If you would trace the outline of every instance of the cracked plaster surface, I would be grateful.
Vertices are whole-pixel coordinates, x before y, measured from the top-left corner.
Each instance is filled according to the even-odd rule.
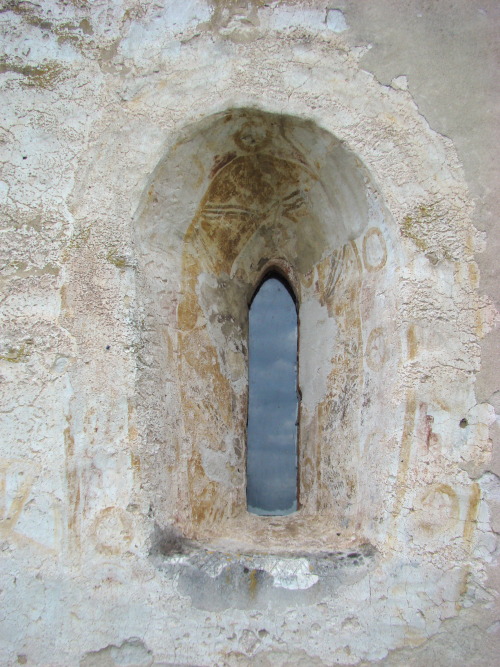
[[[322,2],[192,2],[93,2],[1,3],[3,105],[0,113],[1,281],[2,330],[0,356],[2,431],[0,486],[2,663],[39,665],[260,664],[428,664],[430,655],[441,664],[494,664],[498,627],[497,584],[486,576],[498,553],[498,478],[492,467],[488,428],[495,420],[488,381],[478,403],[472,380],[480,368],[481,338],[495,323],[491,301],[478,293],[479,273],[474,254],[499,237],[488,227],[486,237],[471,226],[480,160],[467,165],[465,179],[454,137],[438,135],[446,124],[430,123],[417,89],[418,72],[394,70],[391,75],[409,76],[391,89],[380,72],[370,44],[377,35],[360,38],[364,16],[349,2],[326,8]],[[248,588],[251,603],[213,609],[195,596],[187,578],[168,576],[148,557],[156,499],[141,492],[141,443],[147,443],[135,392],[138,369],[151,363],[151,352],[143,344],[145,330],[154,326],[137,298],[137,261],[133,225],[157,166],[189,124],[229,108],[250,106],[311,119],[349,145],[371,173],[400,232],[404,259],[398,271],[398,328],[408,352],[396,378],[397,391],[407,392],[414,410],[406,428],[413,433],[403,468],[387,471],[396,481],[382,532],[373,531],[380,555],[375,567],[357,580],[340,580],[334,595],[289,598],[262,574],[256,605],[251,604],[252,578],[237,581]],[[178,289],[178,256],[185,230],[180,223],[171,236],[172,276],[165,277],[167,303]],[[398,45],[389,60],[408,66]],[[186,202],[186,221],[193,218],[198,201]],[[160,390],[171,401],[171,377]],[[169,328],[176,324],[167,304],[165,318]],[[383,19],[391,4],[377,2]],[[170,491],[157,487],[158,498]]]

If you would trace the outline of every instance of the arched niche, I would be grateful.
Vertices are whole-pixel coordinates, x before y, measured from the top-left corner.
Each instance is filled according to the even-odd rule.
[[[362,162],[330,133],[307,120],[250,109],[238,109],[216,114],[188,128],[157,167],[137,217],[136,238],[140,269],[139,293],[144,314],[137,402],[142,431],[144,485],[159,525],[176,524],[186,536],[209,540],[242,538],[248,544],[280,548],[320,547],[337,539],[367,539],[372,517],[385,501],[370,472],[373,466],[394,469],[397,453],[369,444],[379,441],[380,415],[398,363],[399,350],[393,345],[389,354],[385,344],[396,320],[397,237],[375,186]],[[290,283],[297,298],[300,324],[299,385],[301,396],[298,454],[300,510],[292,515],[270,519],[253,515],[246,511],[245,468],[247,405],[247,346],[248,304],[264,275],[276,270]],[[399,413],[395,412],[391,425],[397,432]]]

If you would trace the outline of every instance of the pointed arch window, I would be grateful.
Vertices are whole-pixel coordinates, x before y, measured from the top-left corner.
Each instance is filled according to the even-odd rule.
[[[247,443],[247,507],[250,512],[261,515],[286,515],[298,510],[298,477],[297,434],[299,407],[298,388],[298,320],[296,299],[288,282],[278,273],[267,274],[257,289],[251,302],[249,312],[249,393]]]

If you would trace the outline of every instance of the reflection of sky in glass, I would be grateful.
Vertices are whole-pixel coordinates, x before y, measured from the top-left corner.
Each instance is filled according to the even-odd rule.
[[[286,514],[297,510],[297,453],[296,449],[297,417],[297,317],[295,305],[288,291],[279,280],[272,278],[264,282],[251,305],[249,321],[249,408],[247,442],[247,501],[249,511],[258,514]]]

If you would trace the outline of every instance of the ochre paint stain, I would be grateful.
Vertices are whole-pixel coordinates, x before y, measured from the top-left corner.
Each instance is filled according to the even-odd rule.
[[[455,604],[455,609],[458,613],[463,607],[462,601],[467,592],[468,587],[468,583],[470,571],[470,565],[466,564],[463,568],[460,577],[458,587],[458,591],[457,598]]]
[[[65,455],[65,469],[68,491],[68,512],[67,519],[68,537],[70,546],[74,546],[75,550],[79,551],[80,539],[78,525],[79,514],[81,498],[80,493],[80,483],[74,462],[74,440],[69,424],[64,431]]]
[[[10,508],[7,510],[4,499],[6,474],[7,474],[8,462],[6,467],[2,466],[1,475],[2,480],[0,490],[5,511],[0,520],[0,528],[3,534],[8,534],[13,530],[18,521],[32,489],[34,479],[32,474],[28,473],[24,473],[24,479],[11,503]]]
[[[252,569],[249,574],[249,589],[250,599],[254,599],[256,594],[257,588],[257,571],[254,569]]]
[[[131,461],[131,465],[133,469],[136,473],[139,473],[141,469],[141,463],[139,455],[136,453],[132,452],[130,453]]]
[[[222,520],[231,511],[231,506],[227,498],[220,491],[219,484],[207,478],[204,471],[199,454],[194,454],[191,458],[188,464],[188,481],[190,493],[190,499],[191,515],[194,526],[198,526],[206,523],[213,525]]]
[[[70,427],[68,425],[64,431],[65,454],[67,459],[72,458],[74,454],[74,439],[71,433]]]
[[[210,340],[205,328],[193,331],[188,334],[179,333],[179,347],[182,353],[181,377],[188,379],[194,371],[197,378],[204,378],[210,388],[209,396],[205,397],[198,396],[189,398],[187,390],[183,389],[181,392],[183,400],[183,410],[185,414],[193,413],[203,420],[192,425],[198,428],[214,428],[208,424],[204,425],[208,415],[212,414],[216,422],[222,421],[225,428],[229,427],[232,422],[232,390],[230,382],[221,372],[215,348],[210,344]],[[218,403],[213,403],[216,398]]]
[[[375,227],[371,227],[366,233],[363,239],[362,247],[363,261],[366,269],[371,272],[375,272],[380,270],[385,267],[387,260],[387,248],[383,234],[379,228]],[[367,246],[368,240],[372,237],[376,237],[378,240],[383,255],[377,264],[372,264],[369,260]]]
[[[471,489],[467,513],[464,525],[464,529],[463,536],[466,543],[470,546],[473,534],[477,519],[481,497],[481,491],[477,482],[475,482],[471,485]]]
[[[237,157],[235,152],[229,152],[221,156],[216,154],[214,157],[214,163],[212,168],[210,172],[210,178],[212,178],[224,167]]]
[[[192,529],[202,525],[208,529],[231,511],[235,500],[223,493],[221,485],[205,476],[199,453],[201,446],[216,450],[224,450],[226,433],[237,430],[241,421],[238,407],[240,398],[230,382],[221,371],[220,363],[206,326],[205,316],[197,295],[199,274],[218,276],[231,273],[234,262],[260,226],[280,215],[296,222],[302,214],[303,200],[300,195],[299,182],[303,165],[262,152],[255,152],[238,156],[232,152],[215,158],[212,181],[201,201],[197,212],[185,236],[182,263],[181,297],[177,310],[178,336],[178,373],[183,379],[181,390],[181,402],[185,437],[189,444],[191,453],[187,470],[187,502],[191,509]]]
[[[328,306],[329,316],[333,316],[333,296],[350,288],[351,293],[360,288],[363,270],[358,248],[355,242],[351,241],[324,259],[316,265],[317,279],[315,287],[321,304]],[[342,299],[335,299],[335,314],[338,315],[350,305],[349,294]]]
[[[456,493],[450,485],[446,484],[438,484],[427,491],[422,498],[422,504],[424,511],[426,507],[432,507],[433,502],[438,495],[446,496],[450,501],[448,516],[447,521],[443,515],[442,522],[437,526],[432,524],[424,519],[420,524],[421,529],[429,533],[440,532],[455,525],[459,518],[459,501]]]
[[[215,273],[229,273],[232,265],[244,246],[276,205],[283,200],[293,187],[297,188],[299,184],[300,168],[292,162],[265,154],[238,156],[219,170],[201,202],[198,212],[185,237],[185,246],[187,253],[192,252],[199,261],[195,264],[211,267]]]
[[[415,427],[416,403],[416,398],[414,390],[409,390],[407,395],[406,402],[403,428],[399,456],[399,462],[396,483],[396,495],[393,514],[393,530],[389,541],[390,547],[394,544],[396,537],[396,525],[401,509],[405,493],[407,492],[406,478],[409,466],[414,427]]]
[[[327,381],[328,390],[326,396],[318,405],[313,419],[316,444],[317,478],[316,512],[320,513],[328,508],[336,507],[340,515],[345,510],[356,491],[355,472],[357,449],[353,447],[350,457],[346,454],[335,440],[337,433],[348,432],[353,434],[352,441],[356,443],[358,428],[358,406],[349,398],[356,393],[355,386],[363,375],[363,341],[359,301],[363,276],[361,259],[355,242],[349,242],[319,263],[316,268],[317,280],[315,286],[319,301],[327,307],[329,315],[335,317],[338,329],[335,356],[330,359],[331,369]],[[322,469],[331,471],[326,475],[322,475]],[[335,480],[331,479],[334,470]]]
[[[471,286],[475,289],[477,289],[479,285],[479,281],[480,277],[478,266],[476,262],[470,262],[468,265],[468,269],[469,279]]]
[[[23,479],[8,509],[5,502],[6,483],[9,467],[14,466],[19,470],[18,465],[24,463],[18,460],[0,460],[0,537],[6,540],[12,541],[21,546],[29,547],[38,551],[42,550],[49,553],[56,553],[56,549],[48,546],[22,533],[15,530],[17,524],[24,508],[30,497],[35,479],[35,474],[25,468],[21,468]],[[58,544],[59,523],[58,520],[58,507],[57,502],[53,502],[55,523],[54,534],[54,544]]]
[[[412,360],[417,356],[418,347],[417,338],[414,325],[410,325],[410,326],[407,332],[408,359]]]
[[[340,455],[339,443],[335,441],[336,434],[344,430],[356,434],[358,427],[357,418],[359,413],[355,402],[351,402],[350,397],[356,393],[355,387],[363,375],[363,342],[359,304],[362,280],[362,266],[356,244],[350,242],[321,262],[317,269],[316,289],[320,302],[327,306],[330,316],[335,316],[338,329],[336,355],[330,360],[331,368],[327,381],[328,390],[324,399],[318,404],[313,421],[318,434],[317,442],[329,443],[324,452],[317,450],[315,458],[318,462],[316,475],[317,481],[316,510],[319,514],[327,508],[336,507],[339,514],[347,510],[350,500],[356,492],[355,471],[356,461],[350,459],[348,464]],[[325,476],[322,470],[330,471]]]

